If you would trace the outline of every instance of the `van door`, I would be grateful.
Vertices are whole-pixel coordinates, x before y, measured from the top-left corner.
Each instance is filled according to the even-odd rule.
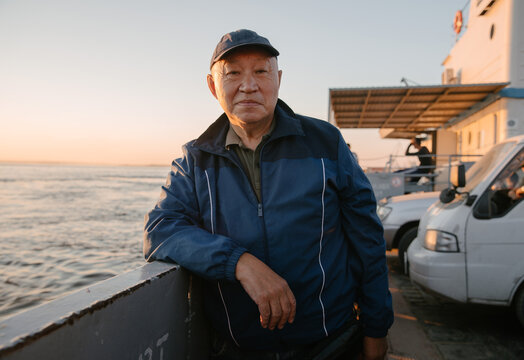
[[[468,290],[468,298],[472,299],[509,302],[512,291],[524,276],[524,148],[512,159],[477,201],[469,215],[466,227],[466,255]]]

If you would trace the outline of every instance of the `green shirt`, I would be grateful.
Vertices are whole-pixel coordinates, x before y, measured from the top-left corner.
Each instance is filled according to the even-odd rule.
[[[260,153],[264,144],[268,139],[275,126],[275,119],[273,119],[271,126],[267,134],[263,135],[262,139],[254,151],[246,147],[242,142],[240,138],[231,125],[226,136],[226,142],[225,146],[227,150],[234,150],[241,162],[242,166],[248,177],[257,197],[258,201],[261,201],[261,189],[260,158]]]

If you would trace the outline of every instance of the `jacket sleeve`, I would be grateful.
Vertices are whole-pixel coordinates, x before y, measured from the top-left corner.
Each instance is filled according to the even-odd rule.
[[[218,280],[226,279],[235,282],[235,270],[238,258],[247,250],[234,242],[231,238],[221,235],[213,234],[203,228],[196,192],[193,161],[190,155],[186,152],[184,157],[174,161],[165,186],[162,187],[160,198],[153,210],[146,215],[144,236],[143,251],[145,257],[148,262],[156,260],[175,262],[207,279]]]
[[[349,241],[352,249],[358,259],[358,277],[360,284],[360,290],[358,302],[360,309],[360,316],[364,329],[364,335],[377,338],[386,336],[387,332],[393,321],[392,301],[388,286],[388,274],[382,225],[376,214],[376,201],[369,181],[357,163],[350,155],[342,136],[339,137],[338,158],[340,189],[340,198],[343,226],[346,237]]]

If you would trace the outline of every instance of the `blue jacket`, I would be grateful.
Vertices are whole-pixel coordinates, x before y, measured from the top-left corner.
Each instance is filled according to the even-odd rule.
[[[321,339],[344,324],[353,314],[353,304],[358,301],[365,335],[373,337],[384,337],[393,321],[382,227],[376,215],[376,202],[368,180],[351,155],[338,129],[326,122],[296,114],[280,99],[275,112],[276,126],[260,153],[261,198],[259,202],[235,152],[224,147],[229,124],[225,113],[197,139],[185,145],[183,158],[175,160],[157,205],[146,217],[144,255],[148,261],[159,260],[175,262],[208,280],[205,289],[205,308],[212,325],[223,334],[228,334],[240,347],[277,350],[286,344],[310,343]],[[260,259],[287,281],[296,298],[296,317],[294,323],[272,331],[261,328],[258,309],[235,277],[235,268],[239,257],[246,251]]]

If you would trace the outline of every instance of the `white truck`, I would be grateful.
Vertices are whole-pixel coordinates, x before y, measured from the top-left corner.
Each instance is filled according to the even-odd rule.
[[[377,203],[377,214],[382,222],[384,229],[384,235],[387,250],[398,249],[398,255],[401,266],[404,273],[406,268],[405,263],[405,254],[412,241],[416,238],[419,222],[422,215],[434,202],[438,200],[439,192],[420,192],[384,198]]]
[[[387,250],[398,249],[398,256],[401,266],[402,272],[406,274],[407,266],[407,258],[406,253],[409,246],[416,237],[418,229],[419,222],[422,216],[430,206],[438,200],[440,192],[435,191],[429,192],[419,192],[403,195],[391,196],[381,199],[377,205],[377,214],[382,222],[384,229],[384,235]],[[453,164],[463,164],[467,170],[473,165],[474,161],[461,161],[452,163],[450,165],[441,167],[435,169],[435,173],[447,180],[449,177],[449,172]],[[445,185],[440,182],[439,186]]]
[[[491,150],[472,166],[464,177],[463,167],[459,166],[451,177],[452,187],[442,191],[439,200],[429,208],[420,221],[416,239],[412,242],[407,252],[408,258],[409,274],[412,281],[424,288],[448,298],[465,303],[476,303],[509,306],[514,306],[519,321],[524,325],[524,198],[524,136],[519,136],[495,145]]]

